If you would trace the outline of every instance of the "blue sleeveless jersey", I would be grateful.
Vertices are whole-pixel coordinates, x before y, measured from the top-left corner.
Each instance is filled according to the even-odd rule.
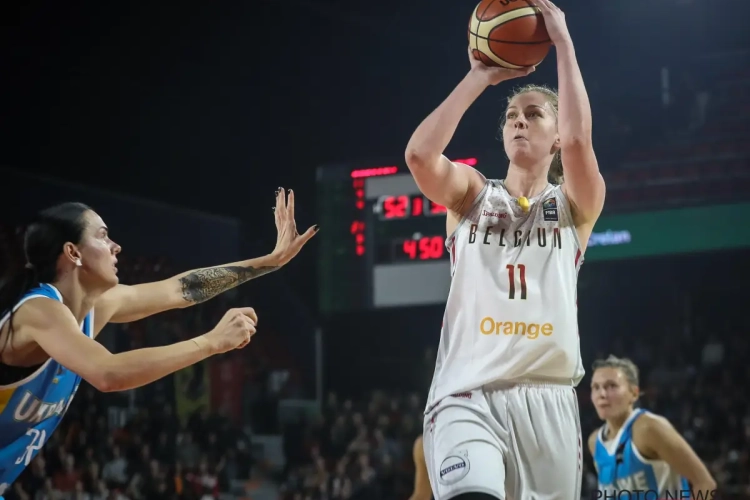
[[[647,411],[639,409],[634,410],[616,436],[609,441],[605,441],[605,425],[601,428],[597,434],[594,456],[598,474],[599,498],[615,498],[619,500],[655,500],[665,498],[688,498],[689,486],[687,480],[680,476],[664,461],[644,459],[632,442],[632,429],[634,422]]]
[[[0,386],[0,495],[13,483],[36,455],[58,426],[77,390],[81,380],[80,376],[68,370],[50,358],[33,374],[18,382],[7,386]],[[62,302],[62,296],[56,288],[47,284],[43,284],[28,292],[13,309],[15,310],[26,301],[44,297]],[[86,316],[81,326],[83,333],[93,338],[93,311]],[[0,319],[0,328],[7,321],[9,314]]]

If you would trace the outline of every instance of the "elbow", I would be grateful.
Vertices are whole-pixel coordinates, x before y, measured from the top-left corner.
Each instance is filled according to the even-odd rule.
[[[709,476],[703,483],[695,485],[697,490],[703,492],[709,492],[717,490],[717,484],[714,478]]]
[[[427,154],[423,151],[415,147],[408,147],[405,153],[405,161],[407,166],[412,172],[420,170],[424,170],[435,164],[436,158],[432,155]]]
[[[99,391],[105,393],[122,391],[127,389],[124,382],[123,377],[118,374],[114,367],[107,366],[97,369],[95,375],[94,375],[86,380]]]
[[[113,392],[117,392],[117,383],[111,375],[107,374],[103,374],[98,376],[90,378],[88,381],[98,391],[106,393]]]
[[[415,148],[410,146],[406,148],[405,157],[405,161],[409,169],[418,168],[420,164],[423,164],[423,155]]]

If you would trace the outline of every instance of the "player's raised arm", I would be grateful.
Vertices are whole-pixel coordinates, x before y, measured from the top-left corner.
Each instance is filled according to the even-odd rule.
[[[300,235],[297,231],[294,215],[294,193],[290,190],[287,198],[285,191],[281,187],[276,195],[275,220],[278,232],[276,248],[269,255],[253,259],[189,271],[165,280],[131,286],[119,285],[104,293],[96,302],[95,332],[99,332],[107,322],[121,323],[134,321],[167,310],[187,307],[204,302],[226,291],[253,279],[277,270],[290,261],[317,232],[317,226],[313,226]]]
[[[110,353],[104,346],[84,334],[68,308],[62,302],[39,297],[22,305],[14,315],[14,323],[21,326],[15,334],[30,338],[57,362],[79,375],[97,389],[106,392],[127,390],[145,385],[213,355],[246,345],[255,331],[257,317],[251,308],[230,310],[212,331],[199,337],[167,346],[141,349],[115,354]]]
[[[509,79],[529,74],[533,69],[516,70],[501,68],[490,68],[473,58],[470,51],[471,70],[451,93],[446,100],[425,119],[414,132],[407,146],[405,156],[406,162],[420,189],[430,200],[460,214],[467,204],[466,200],[472,200],[482,189],[483,179],[477,171],[467,165],[451,162],[443,154],[453,136],[462,117],[471,105],[487,87]]]
[[[599,171],[598,163],[592,146],[592,116],[590,104],[569,31],[566,25],[564,13],[548,0],[534,0],[544,18],[547,31],[556,48],[557,58],[559,103],[558,108],[558,129],[565,180],[563,187],[568,198],[572,202],[577,226],[594,223],[602,211],[605,195],[605,183]]]

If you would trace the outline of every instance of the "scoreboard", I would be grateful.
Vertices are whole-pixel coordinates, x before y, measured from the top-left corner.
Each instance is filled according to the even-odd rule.
[[[390,307],[440,304],[445,302],[450,284],[449,256],[445,247],[446,231],[446,208],[432,202],[422,195],[408,169],[401,165],[373,167],[350,165],[318,167],[317,182],[318,218],[323,229],[318,236],[320,248],[319,261],[320,309],[325,314]],[[455,160],[476,167],[480,161],[475,157],[456,157]],[[486,154],[481,161],[490,163]]]

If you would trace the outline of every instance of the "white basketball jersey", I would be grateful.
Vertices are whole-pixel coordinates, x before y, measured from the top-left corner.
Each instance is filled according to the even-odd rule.
[[[577,384],[584,375],[580,354],[577,317],[577,276],[583,259],[569,204],[560,186],[549,185],[541,194],[531,199],[529,212],[524,212],[515,198],[511,197],[500,180],[488,180],[469,212],[445,242],[450,253],[452,281],[444,315],[440,342],[428,407],[449,395],[475,389],[494,381],[565,379]]]

